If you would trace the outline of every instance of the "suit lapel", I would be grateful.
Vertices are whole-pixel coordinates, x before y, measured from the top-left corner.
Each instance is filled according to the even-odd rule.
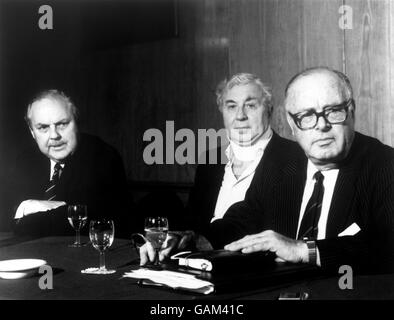
[[[351,214],[351,206],[354,202],[355,185],[358,177],[358,171],[356,166],[345,166],[339,170],[338,177],[335,186],[327,221],[326,238],[335,237],[348,226],[350,219],[352,219]]]
[[[272,215],[274,230],[289,237],[295,238],[298,225],[299,213],[301,205],[306,176],[307,159],[302,153],[301,156],[296,156],[290,161],[286,161],[284,168],[281,168],[282,172],[281,178],[275,186],[273,191],[274,205]],[[276,156],[279,156],[277,151]],[[277,163],[280,163],[279,158]]]
[[[296,236],[301,205],[306,178],[306,166],[307,162],[305,157],[305,161],[293,163],[286,169],[282,186],[280,186],[282,195],[278,199],[286,199],[285,202],[282,200],[281,209],[277,212],[280,212],[280,218],[281,224],[284,228],[282,232],[289,237],[295,238]]]
[[[326,233],[326,237],[336,237],[350,225],[354,220],[354,213],[351,206],[355,204],[354,200],[356,189],[356,185],[363,159],[363,153],[364,147],[360,141],[358,134],[356,133],[351,149],[349,153],[351,156],[344,161],[340,168],[335,186],[328,217]]]
[[[65,201],[68,201],[70,194],[70,190],[80,188],[80,182],[76,180],[79,179],[81,173],[78,175],[77,170],[76,166],[79,160],[78,158],[77,160],[78,154],[76,153],[70,157],[65,163],[59,183],[57,189],[57,195],[58,195],[57,199]]]

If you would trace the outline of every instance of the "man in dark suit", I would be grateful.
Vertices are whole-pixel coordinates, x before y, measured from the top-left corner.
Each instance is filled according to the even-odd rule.
[[[287,149],[277,148],[266,161],[264,172],[257,172],[244,201],[234,204],[220,220],[214,221],[204,235],[195,235],[193,240],[208,246],[247,253],[258,251],[270,251],[275,253],[278,260],[296,263],[307,263],[319,266],[324,270],[337,273],[340,265],[349,265],[356,270],[372,272],[394,272],[394,150],[375,139],[355,132],[355,103],[350,82],[344,74],[328,68],[312,68],[299,73],[289,82],[285,94],[285,105],[289,124],[300,147]]]
[[[89,220],[100,217],[114,218],[118,236],[127,235],[128,209],[127,185],[122,161],[116,150],[97,137],[78,132],[78,110],[68,96],[58,90],[49,90],[39,94],[27,108],[26,119],[33,138],[37,146],[31,148],[24,153],[18,159],[11,174],[12,179],[9,189],[10,200],[15,216],[15,232],[23,235],[27,234],[38,236],[69,234],[74,232],[67,220],[66,204],[87,204]]]
[[[298,74],[288,84],[285,95],[285,104],[288,121],[295,137],[306,157],[298,152],[294,153],[282,169],[277,171],[274,177],[258,177],[250,188],[245,201],[233,206],[222,221],[213,224],[207,237],[218,248],[231,241],[224,249],[239,250],[246,253],[258,251],[274,251],[279,260],[316,264],[326,270],[337,272],[340,265],[349,265],[356,269],[392,272],[394,268],[394,152],[392,148],[383,144],[377,140],[354,131],[355,104],[350,83],[345,75],[337,71],[326,68],[312,68]],[[252,231],[247,225],[257,220],[261,228],[259,233]],[[248,223],[244,222],[245,212],[252,217]],[[239,240],[233,241],[242,234],[250,234]]]
[[[274,134],[270,126],[270,121],[273,105],[271,88],[262,82],[256,75],[247,73],[239,73],[234,75],[229,80],[224,80],[218,84],[216,92],[218,108],[222,115],[225,131],[230,144],[205,152],[199,160],[199,165],[196,171],[194,185],[190,193],[187,209],[187,223],[186,228],[192,228],[197,231],[206,230],[211,222],[222,218],[229,207],[233,204],[244,199],[247,190],[260,164],[266,148]],[[216,153],[215,161],[211,161],[212,153]]]
[[[222,147],[208,151],[203,155],[196,172],[194,186],[191,191],[187,207],[186,222],[183,229],[203,234],[209,231],[211,223],[222,220],[230,206],[235,203],[243,200],[248,189],[255,176],[265,175],[269,174],[270,167],[268,164],[274,159],[276,165],[285,162],[286,156],[278,157],[279,154],[292,153],[292,149],[297,148],[296,143],[282,138],[271,129],[270,123],[273,107],[272,90],[255,75],[247,73],[240,73],[232,76],[229,80],[225,80],[219,83],[216,91],[218,108],[221,113],[229,144],[226,148]],[[148,249],[145,245],[141,250],[141,264],[145,264],[148,260]],[[210,159],[212,152],[216,153],[216,162],[212,163]],[[184,241],[195,233],[187,232]],[[166,255],[171,249],[163,250],[162,256]],[[152,249],[149,256],[153,257],[154,253]],[[224,157],[225,162],[221,161]]]

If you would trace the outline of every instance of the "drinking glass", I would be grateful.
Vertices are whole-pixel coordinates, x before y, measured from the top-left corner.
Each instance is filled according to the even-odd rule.
[[[145,231],[145,238],[149,241],[156,252],[154,264],[156,267],[160,266],[159,255],[160,250],[165,240],[166,240],[169,227],[168,220],[166,217],[149,217],[145,219],[144,231]]]
[[[80,230],[83,228],[87,221],[87,206],[82,204],[74,204],[67,207],[68,219],[69,222],[76,232],[75,242],[72,244],[68,246],[73,247],[79,247],[84,246],[81,244],[80,237]]]
[[[89,227],[89,234],[90,240],[94,248],[99,251],[100,255],[100,267],[93,270],[89,273],[100,274],[110,274],[115,272],[115,270],[106,269],[105,262],[105,257],[104,253],[106,249],[112,245],[114,238],[114,224],[113,220],[105,219],[99,219],[97,220],[91,220]]]

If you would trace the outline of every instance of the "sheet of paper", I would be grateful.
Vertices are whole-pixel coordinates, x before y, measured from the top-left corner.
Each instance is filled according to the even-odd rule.
[[[208,294],[214,291],[214,286],[211,282],[203,280],[197,278],[193,275],[180,272],[171,271],[165,270],[153,270],[141,268],[140,269],[125,273],[123,277],[133,278],[138,279],[147,279],[154,282],[176,289],[186,289],[206,294]]]

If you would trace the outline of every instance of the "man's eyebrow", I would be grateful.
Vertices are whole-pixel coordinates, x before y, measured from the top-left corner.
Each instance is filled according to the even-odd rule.
[[[305,109],[301,111],[294,113],[297,115],[304,114],[312,112],[316,112],[316,109],[314,108],[309,108]]]
[[[42,126],[40,127],[45,126],[49,126],[49,124],[43,123],[36,123],[35,126],[37,127]]]
[[[258,100],[258,97],[250,96],[248,96],[245,101],[245,102],[249,102],[254,100]],[[225,103],[235,103],[237,102],[231,99],[228,100],[225,100]]]
[[[323,109],[323,110],[327,108],[335,107],[344,105],[345,103],[346,105],[346,101],[340,103],[336,103],[330,104],[324,106]]]
[[[337,107],[337,106],[341,106],[345,103],[343,102],[341,103],[334,103],[323,106],[322,109],[323,110],[330,108]],[[314,107],[309,107],[311,108],[306,108],[303,110],[299,112],[297,112],[298,114],[302,113],[306,113],[308,112],[315,111],[316,113],[317,109]]]
[[[230,103],[237,103],[233,100],[229,99],[230,100],[225,100],[225,104]]]
[[[245,102],[249,102],[254,100],[258,101],[259,100],[258,97],[250,96],[246,98],[248,99],[245,100]]]
[[[63,123],[67,123],[71,122],[71,120],[67,118],[65,118],[63,119],[58,121],[53,124],[58,125]],[[42,123],[38,123],[34,125],[37,127],[41,126],[49,126],[52,124]]]
[[[61,120],[56,122],[55,125],[62,124],[63,123],[67,123],[71,121],[70,119],[66,118],[65,118]]]

